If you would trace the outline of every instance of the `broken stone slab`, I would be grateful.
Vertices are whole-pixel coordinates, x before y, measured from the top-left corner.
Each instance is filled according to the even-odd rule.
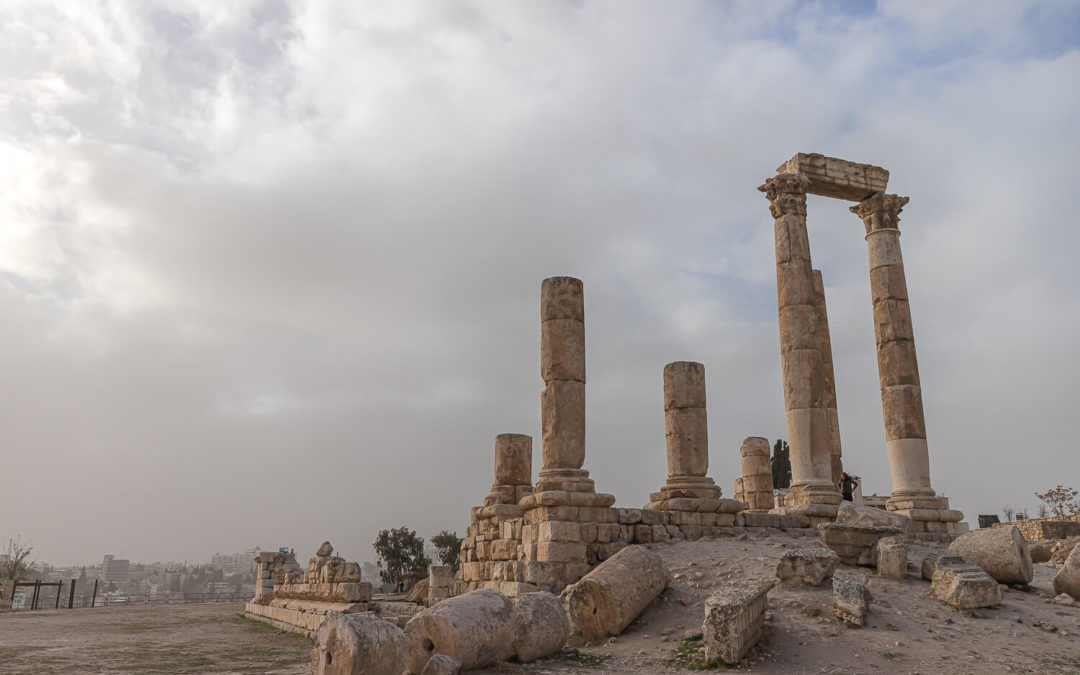
[[[980,567],[958,556],[944,556],[937,558],[931,584],[931,596],[958,609],[971,609],[981,607],[992,607],[1001,603],[1003,599],[1002,586]]]
[[[444,654],[437,654],[431,657],[421,673],[421,675],[459,675],[462,671],[461,663],[452,657]]]
[[[847,565],[866,564],[873,564],[873,554],[878,540],[884,537],[903,534],[899,528],[888,526],[868,526],[827,522],[819,525],[818,529],[821,534],[826,545],[837,553],[843,563]]]
[[[593,641],[622,632],[669,583],[668,571],[659,555],[642,546],[632,545],[622,549],[565,590],[563,594],[572,628],[581,634],[586,641]]]
[[[836,552],[826,548],[815,548],[811,549],[797,549],[785,551],[778,564],[776,574],[781,582],[793,584],[804,584],[818,586],[827,578],[831,577],[836,568],[840,564],[840,559]]]
[[[877,543],[877,567],[879,576],[897,579],[904,579],[907,575],[907,544],[900,535],[880,538]]]
[[[889,526],[898,528],[903,532],[908,532],[910,520],[905,516],[897,513],[871,507],[858,506],[850,502],[842,502],[838,508],[836,519],[836,523],[865,526]]]
[[[769,581],[746,581],[723,587],[712,594],[705,600],[705,615],[702,629],[706,659],[710,661],[719,660],[729,665],[738,663],[746,653],[760,638],[764,624],[767,605],[767,593],[775,585]]]
[[[504,594],[494,589],[481,589],[445,600],[414,615],[405,626],[405,635],[408,641],[409,652],[407,672],[413,675],[420,674],[434,654],[445,654],[457,660],[463,669],[478,668],[494,664],[510,656],[514,637],[513,604]]]
[[[1074,546],[1071,552],[1066,559],[1063,566],[1053,579],[1053,588],[1056,594],[1066,594],[1075,599],[1080,600],[1080,544]]]
[[[331,609],[327,614],[315,634],[315,646],[311,651],[310,672],[314,675],[401,675],[408,663],[408,647],[405,634],[400,628],[379,618],[374,613],[345,614]]]
[[[832,580],[834,603],[834,614],[842,620],[857,626],[864,626],[869,611],[869,606],[872,599],[872,595],[865,585],[850,576],[840,574],[833,576]]]
[[[1018,528],[1014,527],[980,529],[959,537],[950,544],[949,551],[951,555],[963,557],[967,561],[977,565],[998,582],[1005,584],[1029,584],[1033,577],[1033,570],[1030,550]]]
[[[513,599],[513,622],[516,636],[512,645],[513,653],[520,662],[527,663],[562,650],[571,632],[570,623],[561,601],[553,594],[541,591],[518,596]]]

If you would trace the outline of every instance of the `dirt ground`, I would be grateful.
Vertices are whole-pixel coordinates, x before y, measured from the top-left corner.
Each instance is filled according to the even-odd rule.
[[[833,617],[831,587],[775,587],[770,593],[764,638],[735,670],[773,673],[1080,673],[1080,603],[1068,606],[1051,603],[1053,567],[1038,564],[1030,591],[1007,590],[1002,606],[962,613],[928,596],[929,584],[912,574],[906,581],[877,578],[872,569],[841,567],[838,571],[867,581],[874,598],[866,627],[850,629]],[[0,672],[67,673],[160,672],[234,672],[305,673],[311,641],[236,617],[241,604],[197,604],[0,614]],[[579,645],[558,657],[528,664],[508,664],[482,673],[623,674],[686,672],[675,661],[697,650],[705,598],[712,589],[739,579],[770,579],[784,550],[819,545],[817,540],[775,533],[768,536],[650,545],[664,558],[673,574],[672,585],[621,635],[599,645]],[[929,552],[942,553],[944,546],[913,546],[912,561]]]

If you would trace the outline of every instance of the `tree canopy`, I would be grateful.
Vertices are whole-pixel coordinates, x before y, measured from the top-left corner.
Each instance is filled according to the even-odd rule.
[[[436,553],[441,563],[450,566],[455,572],[458,570],[460,562],[460,547],[463,540],[456,533],[443,530],[431,538],[431,541],[436,550]]]
[[[424,555],[424,539],[408,528],[403,526],[398,528],[381,530],[373,546],[378,556],[378,566],[380,578],[386,583],[396,583],[407,572],[425,572],[431,561]]]

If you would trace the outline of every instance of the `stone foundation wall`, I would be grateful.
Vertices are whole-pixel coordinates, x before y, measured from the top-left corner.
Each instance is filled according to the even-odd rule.
[[[1026,541],[1038,541],[1052,539],[1065,539],[1071,537],[1080,536],[1080,515],[1065,519],[1054,518],[1026,519],[1002,523],[996,523],[991,527],[1017,527]]]

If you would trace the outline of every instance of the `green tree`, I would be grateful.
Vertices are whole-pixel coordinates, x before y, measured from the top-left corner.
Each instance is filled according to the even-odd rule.
[[[30,558],[33,550],[32,545],[21,543],[21,536],[14,539],[9,539],[0,558],[0,581],[11,580],[17,583],[28,576],[33,564]]]
[[[456,573],[460,563],[460,549],[463,539],[457,536],[456,532],[451,532],[443,530],[431,538],[431,541],[436,550],[436,554],[443,565],[449,565]]]
[[[424,539],[405,526],[394,529],[381,530],[373,546],[377,552],[380,578],[386,583],[397,583],[405,573],[412,571],[425,572],[431,561],[424,555]]]
[[[773,487],[777,489],[785,489],[790,487],[791,483],[791,468],[789,448],[788,443],[782,439],[778,439],[774,445],[771,461],[771,466],[773,483]]]

